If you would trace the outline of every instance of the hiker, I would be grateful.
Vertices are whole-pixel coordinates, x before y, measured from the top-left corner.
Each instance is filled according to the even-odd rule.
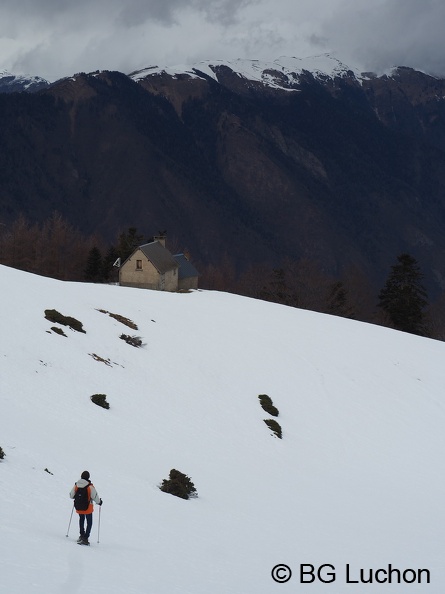
[[[78,539],[78,544],[89,545],[89,538],[92,526],[93,501],[100,506],[102,505],[102,500],[99,496],[94,486],[90,480],[90,474],[87,470],[81,473],[81,477],[75,484],[70,493],[70,498],[74,500],[74,506],[79,517],[79,521],[80,535]],[[85,519],[86,521],[86,530],[85,527]]]

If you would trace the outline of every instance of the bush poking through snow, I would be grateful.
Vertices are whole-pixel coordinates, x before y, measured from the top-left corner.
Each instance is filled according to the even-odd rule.
[[[54,326],[50,329],[55,333],[60,335],[66,337],[66,335],[62,329]]]
[[[162,491],[184,499],[188,499],[191,497],[197,497],[197,492],[195,486],[189,477],[176,469],[172,469],[169,475],[169,479],[164,479],[159,488]]]
[[[104,394],[95,394],[90,397],[90,398],[93,403],[103,408],[107,409],[111,408],[109,404],[106,400],[106,395]]]
[[[65,316],[56,310],[54,309],[48,309],[44,311],[45,315],[45,318],[54,323],[57,323],[63,325],[68,326],[74,330],[79,332],[86,333],[81,322],[74,318],[69,316]]]
[[[272,430],[276,437],[282,439],[282,429],[279,423],[273,419],[265,419],[264,421],[268,427]]]
[[[129,327],[134,330],[138,330],[138,326],[131,320],[119,314],[115,314],[107,311],[108,310],[99,309],[100,312],[108,315],[121,323]]]
[[[273,405],[273,401],[272,400],[268,395],[264,394],[258,396],[261,405],[264,411],[265,411],[272,416],[277,417],[278,417],[279,413],[278,409]]]
[[[2,448],[0,446],[0,460],[4,459],[5,454]]]
[[[136,347],[137,348],[142,346],[142,341],[141,337],[135,336],[130,336],[125,334],[121,334],[120,338],[132,346]]]
[[[105,359],[94,353],[90,353],[90,357],[91,355],[95,361],[103,362],[104,363],[108,366],[112,366],[109,358],[107,359]]]

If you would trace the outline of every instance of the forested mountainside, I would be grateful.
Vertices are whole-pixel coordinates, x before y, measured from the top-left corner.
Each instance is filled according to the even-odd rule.
[[[34,93],[0,93],[0,219],[3,231],[22,213],[31,221],[43,222],[56,210],[84,234],[99,234],[111,242],[119,232],[132,226],[149,235],[163,228],[180,247],[186,246],[200,266],[230,264],[239,273],[258,263],[279,267],[285,261],[316,260],[324,272],[338,278],[352,266],[363,272],[374,286],[381,283],[398,254],[408,252],[419,260],[429,291],[438,296],[445,280],[445,155],[445,81],[402,67],[385,76],[360,75],[346,68],[310,71],[289,62],[256,67],[256,74],[251,76],[244,64],[202,64],[183,72],[154,68],[128,76],[118,72],[98,72],[65,78]]]

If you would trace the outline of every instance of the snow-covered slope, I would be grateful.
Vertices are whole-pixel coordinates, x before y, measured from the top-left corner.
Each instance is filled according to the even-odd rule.
[[[0,267],[2,289],[0,367],[0,445],[7,455],[0,465],[0,594],[92,593],[97,594],[229,594],[284,592],[365,592],[442,594],[445,584],[443,539],[445,486],[442,469],[445,447],[444,344],[374,326],[217,292],[172,294],[101,285],[65,283]],[[101,497],[100,540],[97,544],[99,512],[96,508],[91,548],[76,546],[77,527],[75,518],[66,537],[72,506],[68,491],[84,469],[89,470]],[[350,564],[350,580],[359,580],[360,569],[398,568],[430,570],[431,583],[413,584],[346,584],[346,564]],[[174,467],[193,479],[200,496],[187,502],[161,492],[157,487]],[[334,565],[336,583],[300,584],[299,564]],[[66,338],[53,332],[43,310],[53,308],[84,323],[85,334],[65,328]],[[278,410],[284,439],[274,438],[262,420],[269,417],[259,406],[258,394],[269,394]],[[270,570],[282,562],[294,571],[286,586],[274,583]],[[119,338],[122,333],[141,336],[146,346],[136,349]],[[99,309],[130,318],[139,326],[135,332]],[[92,394],[105,393],[111,409],[98,408],[89,399]],[[319,574],[328,580],[329,567]]]
[[[0,71],[0,92],[16,92],[25,91],[32,92],[47,87],[50,83],[44,79],[38,76],[16,75],[3,70],[4,71]]]
[[[283,56],[271,62],[255,60],[241,59],[230,61],[205,61],[189,66],[180,65],[166,68],[157,66],[149,67],[135,72],[128,75],[134,80],[140,80],[147,77],[164,73],[173,77],[177,77],[181,75],[193,78],[202,78],[202,73],[218,81],[221,68],[228,68],[241,77],[249,81],[258,82],[266,86],[288,90],[299,85],[300,77],[305,73],[312,73],[315,79],[323,80],[348,77],[352,77],[360,81],[362,76],[358,70],[350,68],[334,57],[329,54],[323,54],[305,58],[289,57]]]

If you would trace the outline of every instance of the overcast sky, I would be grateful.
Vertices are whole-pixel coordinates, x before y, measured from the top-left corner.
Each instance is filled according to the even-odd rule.
[[[203,60],[244,58],[272,60],[282,55],[304,57],[332,51],[341,60],[352,67],[380,72],[394,65],[406,65],[434,74],[445,75],[445,0],[75,0],[0,0],[0,70],[39,75],[51,81],[82,71],[88,72],[100,69],[119,70],[126,73],[151,65],[169,66],[194,63]]]

